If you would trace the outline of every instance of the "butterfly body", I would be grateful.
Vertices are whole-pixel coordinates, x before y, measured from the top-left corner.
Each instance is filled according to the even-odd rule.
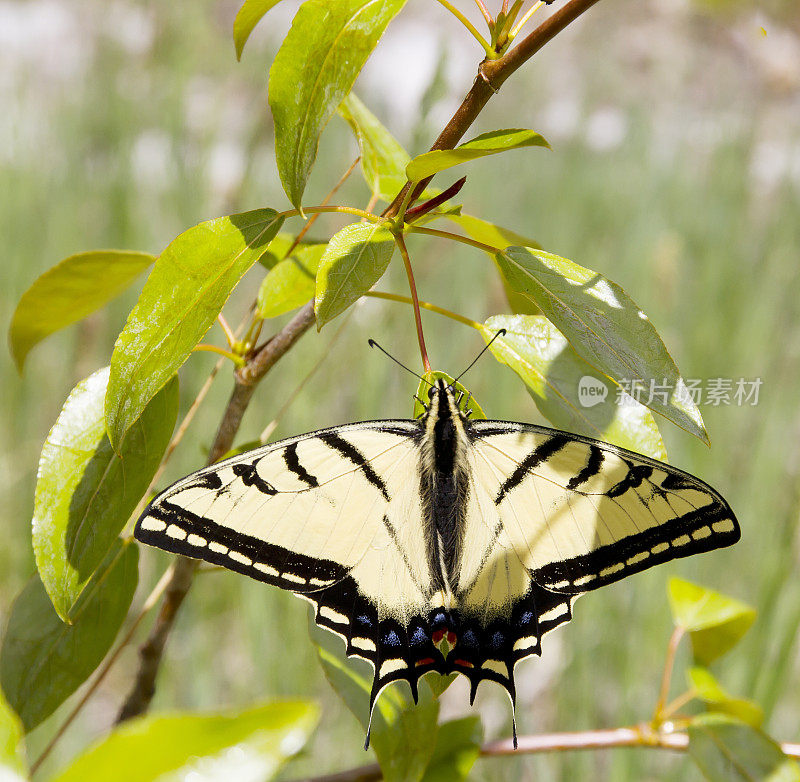
[[[482,679],[497,681],[515,702],[514,669],[519,660],[541,653],[541,636],[571,618],[572,601],[580,594],[664,561],[732,544],[739,538],[738,524],[726,502],[702,481],[670,466],[598,441],[528,424],[470,419],[441,378],[431,390],[425,413],[417,420],[374,421],[334,427],[291,438],[233,457],[182,479],[154,499],[136,524],[135,538],[167,550],[209,561],[293,592],[315,605],[315,622],[345,639],[347,654],[366,658],[375,668],[370,704],[391,681],[406,680],[416,700],[418,679],[430,671],[464,674],[471,682],[471,700]]]

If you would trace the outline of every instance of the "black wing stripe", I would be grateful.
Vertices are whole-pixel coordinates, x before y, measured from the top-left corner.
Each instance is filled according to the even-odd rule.
[[[256,579],[300,593],[320,589],[311,579],[327,582],[339,580],[349,573],[348,568],[332,560],[307,556],[221,525],[163,499],[148,509],[137,524],[134,535],[137,540],[172,552],[218,564]],[[147,518],[163,521],[167,526],[163,531],[154,531],[141,524]],[[182,539],[170,536],[169,529],[172,523],[187,534]],[[278,571],[278,575],[271,575],[256,567],[257,564],[268,565]],[[203,546],[192,545],[190,536],[196,536],[204,542]],[[235,558],[219,546],[241,556]]]
[[[373,486],[379,490],[386,501],[390,501],[390,497],[386,486],[383,481],[377,474],[361,451],[344,438],[340,436],[335,432],[327,432],[319,436],[319,439],[327,445],[340,453],[361,469],[364,476]]]
[[[289,471],[296,475],[298,479],[305,483],[310,487],[317,487],[319,483],[317,478],[306,470],[300,462],[297,451],[298,447],[298,443],[294,442],[284,449],[283,455],[286,466]]]
[[[499,505],[508,493],[518,486],[532,470],[555,454],[571,441],[566,435],[555,434],[536,447],[533,451],[520,462],[515,470],[502,485],[495,499],[495,504]]]
[[[589,457],[586,466],[576,475],[568,481],[567,488],[571,490],[575,490],[596,475],[597,475],[601,468],[604,460],[604,455],[602,450],[596,446],[590,444],[589,449]]]
[[[731,545],[740,539],[740,530],[729,508],[721,503],[715,503],[689,512],[676,518],[578,556],[545,565],[532,572],[532,579],[547,589],[570,591],[585,591],[599,587],[663,562]]]
[[[259,475],[257,471],[258,460],[249,464],[241,463],[232,465],[232,472],[247,486],[252,486],[267,495],[274,495],[278,493],[276,489]]]

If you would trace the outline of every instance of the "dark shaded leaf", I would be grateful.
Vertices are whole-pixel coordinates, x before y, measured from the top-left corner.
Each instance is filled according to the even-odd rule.
[[[308,177],[315,161],[319,137],[325,126],[351,88],[358,74],[389,23],[405,4],[406,0],[338,0],[334,4],[328,0],[306,0],[300,8],[270,70],[269,85],[269,102],[274,117],[276,157],[279,174],[289,200],[299,210]]]
[[[41,275],[22,296],[13,315],[9,331],[9,342],[11,351],[18,368],[21,371],[28,353],[36,344],[51,334],[86,317],[122,293],[156,258],[148,253],[109,250],[79,253],[68,257]]]
[[[639,401],[707,443],[708,439],[700,413],[662,340],[648,318],[622,288],[598,273],[546,252],[525,247],[510,247],[495,256],[503,274],[513,289],[530,298],[569,341],[573,348],[584,360],[619,384],[638,382],[646,389]]]
[[[78,384],[67,400],[43,447],[38,468],[32,528],[33,547],[41,580],[62,621],[70,622],[72,610],[94,571],[101,563],[145,492],[160,462],[173,430],[178,410],[178,379],[174,376],[150,402],[141,416],[125,434],[118,455],[112,449],[105,430],[104,403],[109,370],[105,367]]]
[[[711,782],[798,782],[800,778],[800,766],[782,752],[780,746],[760,730],[727,716],[710,714],[696,717],[689,726],[689,754],[707,779]]]
[[[136,588],[138,577],[138,549],[135,543],[118,541],[112,548],[84,591],[73,613],[74,625],[65,625],[57,615],[38,576],[32,578],[14,602],[0,653],[0,683],[11,705],[21,718],[26,731],[30,731],[46,718],[74,692],[92,673],[108,652],[125,618]]]
[[[286,762],[306,744],[318,721],[319,708],[310,701],[278,701],[244,709],[202,714],[186,713],[138,718],[125,723],[91,748],[55,779],[59,782],[140,782],[144,780],[190,780],[194,782],[210,782],[224,780],[271,780]]]
[[[157,261],[137,302],[116,342],[112,358],[105,408],[109,438],[115,451],[119,451],[123,435],[140,415],[148,403],[183,363],[214,322],[236,284],[278,232],[284,220],[273,209],[261,209],[203,222],[181,234],[164,251]]]

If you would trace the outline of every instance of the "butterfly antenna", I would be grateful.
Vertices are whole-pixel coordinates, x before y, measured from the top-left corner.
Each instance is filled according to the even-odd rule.
[[[457,382],[467,373],[489,348],[494,341],[499,337],[507,333],[505,329],[500,329],[492,338],[468,366],[457,376],[453,382]]]
[[[369,347],[376,347],[395,363],[416,377],[421,381],[432,385],[431,383],[408,367],[402,363],[383,348],[374,340],[370,338],[368,341]]]

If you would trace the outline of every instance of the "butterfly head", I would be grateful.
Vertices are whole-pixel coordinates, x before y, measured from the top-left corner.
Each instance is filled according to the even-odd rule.
[[[472,412],[468,409],[469,397],[468,395],[462,410],[462,402],[465,396],[465,392],[453,384],[448,384],[443,377],[438,377],[428,390],[428,402],[426,406],[426,417],[432,416],[436,418],[444,416],[453,416],[463,419],[467,419]]]

